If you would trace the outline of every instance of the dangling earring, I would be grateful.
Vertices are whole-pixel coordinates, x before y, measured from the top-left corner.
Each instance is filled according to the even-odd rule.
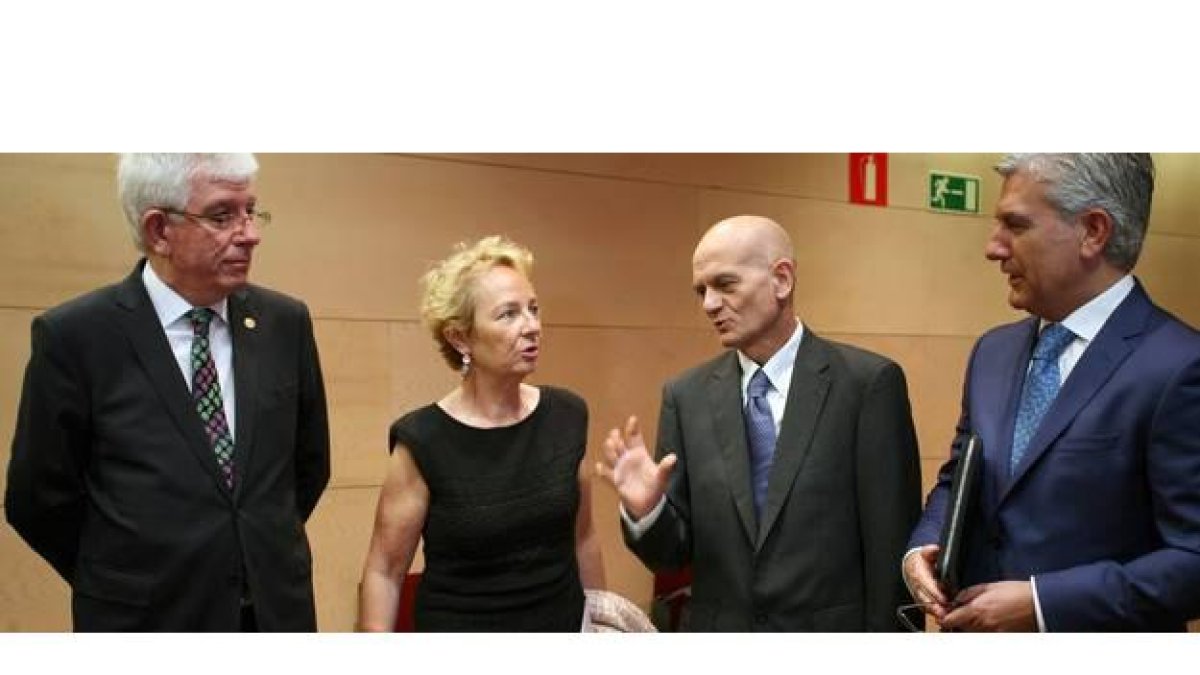
[[[461,364],[460,373],[462,377],[466,377],[469,371],[471,362],[471,358],[468,352],[461,355]]]

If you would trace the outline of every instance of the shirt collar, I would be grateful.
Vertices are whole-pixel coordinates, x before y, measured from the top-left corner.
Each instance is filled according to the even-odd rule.
[[[763,364],[762,369],[775,390],[786,395],[791,381],[791,374],[797,352],[804,334],[804,327],[801,321],[797,318],[797,326],[793,334],[785,344]],[[740,350],[736,352],[741,369],[741,387],[744,394],[754,372],[759,368],[758,364]]]
[[[191,304],[163,281],[154,271],[148,260],[143,268],[142,279],[153,306],[161,324],[164,328],[183,318],[185,314],[193,308]],[[227,322],[228,298],[223,299],[209,306],[220,318],[223,322]]]
[[[1093,340],[1115,310],[1134,288],[1133,276],[1127,274],[1106,290],[1078,308],[1061,321],[1062,325],[1071,330],[1077,337],[1089,342]],[[1043,329],[1047,323],[1043,320],[1040,325]]]

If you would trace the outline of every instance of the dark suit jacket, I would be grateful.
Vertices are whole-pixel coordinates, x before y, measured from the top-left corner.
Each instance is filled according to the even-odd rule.
[[[904,375],[899,365],[873,353],[824,340],[806,329],[797,356],[768,486],[763,522],[755,522],[737,356],[732,351],[689,371],[664,387],[658,437],[659,456],[675,451],[679,459],[660,518],[635,542],[626,529],[626,544],[653,570],[673,569],[691,563],[693,574],[690,629],[704,631],[885,631],[899,629],[893,612],[909,599],[899,570],[905,542],[920,512],[920,465]]]
[[[1008,467],[1018,403],[1038,325],[1035,317],[994,329],[977,341],[965,378],[962,414],[951,458],[943,468],[910,545],[936,543],[942,522],[950,478],[965,438],[974,429],[984,445],[981,497],[966,535],[964,584],[1035,577],[1038,596],[1048,630],[1178,630],[1188,618],[1200,616],[1200,334],[1152,304],[1139,283],[1111,316],[1071,372],[1028,447],[1027,454],[1010,478]]]
[[[46,312],[32,324],[32,352],[25,376],[5,498],[6,516],[14,528],[71,586],[75,630],[237,631],[243,586],[250,592],[260,630],[315,630],[310,551],[304,527],[329,477],[329,441],[324,391],[310,317],[303,303],[252,285],[228,298],[236,393],[235,488],[231,494],[220,481],[215,456],[141,278],[143,260],[123,282],[88,294]]]

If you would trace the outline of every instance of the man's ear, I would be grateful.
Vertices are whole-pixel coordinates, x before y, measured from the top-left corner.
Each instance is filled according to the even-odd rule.
[[[1093,259],[1103,256],[1106,247],[1113,234],[1115,225],[1110,214],[1102,209],[1094,208],[1087,210],[1079,216],[1079,222],[1082,227],[1082,238],[1080,244],[1080,253],[1086,259]]]
[[[167,235],[168,215],[162,211],[155,209],[151,209],[143,214],[139,224],[146,251],[161,256],[169,255],[171,246]]]
[[[795,283],[795,269],[793,260],[782,258],[772,264],[771,273],[776,297],[779,301],[785,299],[793,294]]]

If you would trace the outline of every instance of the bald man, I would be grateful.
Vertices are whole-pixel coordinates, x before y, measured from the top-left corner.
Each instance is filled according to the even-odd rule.
[[[688,629],[698,631],[889,631],[899,629],[894,610],[910,600],[900,573],[900,561],[920,510],[920,465],[904,374],[897,364],[877,354],[822,339],[803,326],[794,311],[795,259],[788,233],[771,219],[740,215],[717,223],[700,240],[693,257],[693,287],[726,352],[680,375],[664,386],[657,441],[659,461],[651,459],[635,418],[606,438],[605,461],[596,468],[618,489],[626,544],[652,571],[670,571],[691,564],[693,580]]]

